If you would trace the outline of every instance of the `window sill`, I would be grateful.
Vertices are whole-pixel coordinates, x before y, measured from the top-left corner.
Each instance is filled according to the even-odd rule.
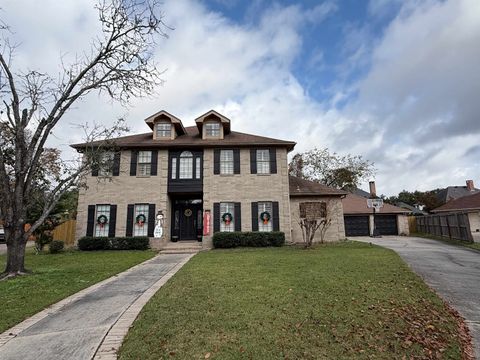
[[[137,178],[149,178],[152,176],[150,175],[136,175]]]
[[[257,173],[258,176],[269,176],[273,174],[270,173]]]
[[[233,177],[235,175],[240,175],[238,174],[217,174],[220,175],[222,177]]]

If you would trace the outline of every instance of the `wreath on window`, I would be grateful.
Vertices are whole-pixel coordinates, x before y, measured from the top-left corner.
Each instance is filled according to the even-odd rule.
[[[222,221],[227,225],[229,225],[233,219],[233,215],[231,213],[227,212],[222,215]]]
[[[101,215],[97,217],[97,223],[102,229],[108,221],[108,219],[105,215]]]
[[[143,226],[146,221],[146,216],[143,214],[139,214],[136,218],[136,224],[140,225],[138,226]]]
[[[260,214],[260,219],[263,221],[264,225],[267,225],[271,218],[271,216],[269,212],[265,211]]]

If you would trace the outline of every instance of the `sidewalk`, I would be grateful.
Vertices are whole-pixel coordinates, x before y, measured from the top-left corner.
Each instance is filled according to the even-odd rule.
[[[110,330],[115,327],[115,334],[126,334],[129,326],[150,296],[191,258],[194,254],[171,254],[157,256],[101,283],[95,285],[56,304],[0,335],[0,360],[69,359],[92,359],[96,353],[105,337],[109,338]],[[115,358],[113,350],[114,346],[103,358]],[[118,347],[124,337],[114,335]]]

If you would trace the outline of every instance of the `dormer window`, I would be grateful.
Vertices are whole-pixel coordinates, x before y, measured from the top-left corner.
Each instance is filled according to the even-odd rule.
[[[167,138],[167,139],[171,138],[171,130],[172,124],[169,122],[161,122],[156,124],[156,137],[159,138]]]
[[[205,124],[206,136],[209,137],[220,137],[220,123],[218,122],[210,122]]]

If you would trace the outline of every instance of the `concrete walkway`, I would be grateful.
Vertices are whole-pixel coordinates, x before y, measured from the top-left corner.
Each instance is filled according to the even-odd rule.
[[[366,242],[370,242],[396,251],[424,281],[446,300],[465,318],[473,337],[476,356],[480,360],[480,252],[466,248],[447,244],[439,241],[421,238],[386,236],[382,238],[356,237],[351,239]]]
[[[93,286],[49,308],[0,335],[0,359],[4,360],[71,359],[80,360],[93,358],[105,338],[109,337],[112,327],[119,333],[113,334],[116,341],[115,350],[119,346],[131,323],[147,300],[167,280],[161,278],[169,278],[194,255],[192,254],[169,254],[158,256],[128,270],[121,274]],[[104,355],[96,358],[115,358],[114,353]],[[116,329],[116,324],[120,322],[120,330]],[[149,292],[148,298],[141,296]],[[126,322],[124,314],[128,315]],[[135,310],[132,314],[131,307]]]

